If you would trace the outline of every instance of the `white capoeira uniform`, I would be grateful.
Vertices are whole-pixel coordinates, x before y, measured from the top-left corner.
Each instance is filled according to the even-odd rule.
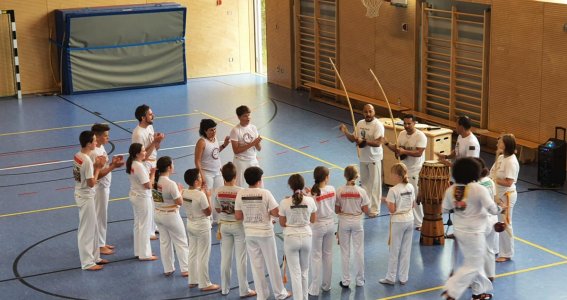
[[[198,284],[198,288],[205,288],[212,285],[209,275],[209,263],[211,248],[211,221],[209,217],[204,214],[203,210],[209,208],[209,202],[206,195],[202,191],[195,189],[184,189],[182,193],[183,201],[187,217],[187,231],[189,239],[189,284]]]
[[[175,272],[175,267],[174,248],[178,259],[181,272],[188,272],[188,263],[189,251],[187,237],[182,219],[179,212],[179,206],[175,203],[175,199],[182,197],[178,185],[167,176],[160,176],[158,180],[157,189],[152,190],[155,212],[155,220],[160,232],[160,251],[161,259],[164,269],[164,273]]]
[[[362,222],[363,216],[362,206],[370,205],[370,201],[365,190],[357,186],[342,186],[337,191],[337,197],[336,206],[341,207],[341,214],[339,214],[339,228],[338,232],[342,259],[342,284],[346,286],[350,285],[351,280],[350,273],[350,267],[351,239],[354,250],[354,269],[356,276],[356,286],[363,286],[365,282],[364,253],[364,231]]]
[[[502,257],[512,258],[514,255],[514,245],[512,221],[513,211],[517,199],[516,184],[519,172],[519,163],[515,153],[509,156],[499,155],[490,171],[490,175],[493,180],[506,178],[513,179],[513,184],[509,187],[503,186],[496,184],[496,192],[497,198],[506,206],[505,213],[500,215],[501,222],[505,222],[507,225],[507,229],[499,235],[499,256]]]
[[[206,138],[200,137],[205,142],[205,146],[201,158],[201,168],[204,174],[204,180],[209,190],[213,191],[217,188],[223,186],[223,180],[221,172],[221,167],[222,167],[219,155],[220,153],[220,148],[216,137],[214,142],[212,142]],[[215,210],[212,211],[213,222],[217,222],[218,218],[217,214]]]
[[[246,246],[251,262],[251,267],[258,300],[266,300],[270,295],[264,271],[265,267],[268,272],[273,292],[276,299],[284,299],[289,295],[283,284],[278,261],[275,237],[269,212],[278,207],[277,203],[270,191],[260,188],[245,188],[238,192],[235,202],[235,211],[242,211],[244,217],[243,222],[246,238]]]
[[[476,136],[471,132],[467,137],[463,138],[460,134],[455,145],[455,159],[467,157],[473,157],[480,158],[480,145],[478,140]]]
[[[416,197],[413,185],[409,183],[399,183],[390,189],[385,200],[396,205],[396,211],[391,214],[390,233],[391,237],[390,246],[390,252],[388,264],[388,270],[385,279],[395,283],[398,276],[400,281],[405,284],[408,280],[413,233],[414,216],[413,215],[413,207]]]
[[[131,172],[129,175],[129,180],[131,185],[129,195],[130,201],[133,207],[134,221],[134,255],[142,259],[150,258],[152,254],[150,239],[151,218],[152,214],[153,206],[152,194],[150,189],[145,189],[144,184],[150,182],[149,171],[145,163],[134,160],[132,163]]]
[[[459,184],[453,185],[447,189],[444,196],[443,203],[443,209],[445,213],[451,210],[455,209],[453,221],[454,227],[455,242],[458,242],[459,247],[464,259],[462,264],[446,282],[445,287],[449,296],[458,299],[469,286],[471,286],[473,294],[489,293],[493,288],[491,281],[487,278],[484,267],[484,261],[486,254],[486,234],[487,214],[498,214],[498,208],[491,198],[486,188],[475,182],[467,184],[463,199],[467,204],[466,209],[462,210],[456,210],[454,191],[456,186],[464,186]]]
[[[487,221],[486,235],[487,245],[487,249],[485,261],[485,272],[489,278],[495,278],[495,256],[499,251],[499,240],[498,233],[494,229],[494,224],[498,222],[498,216],[496,215],[488,214]],[[483,177],[477,182],[481,185],[487,189],[491,198],[491,199],[495,199],[495,185],[493,181],[488,177]]]
[[[223,186],[215,190],[214,197],[213,196],[215,209],[220,209],[219,220],[221,236],[221,292],[224,296],[230,292],[230,281],[233,252],[236,258],[236,267],[239,286],[239,292],[241,297],[245,296],[251,292],[248,282],[247,275],[247,259],[245,235],[242,221],[237,221],[235,217],[235,202],[237,194],[242,188],[235,186]]]
[[[369,197],[370,202],[369,209],[369,216],[379,215],[381,210],[382,184],[382,170],[383,148],[382,146],[376,147],[367,146],[359,150],[360,170],[360,177],[361,185],[364,189]],[[376,117],[373,121],[369,122],[363,119],[357,123],[357,137],[368,140],[374,140],[384,136],[384,126]]]
[[[98,246],[97,223],[95,205],[95,189],[88,186],[87,180],[94,177],[94,167],[93,162],[88,155],[79,152],[74,155],[73,172],[75,183],[75,187],[74,196],[76,204],[79,209],[78,244],[79,253],[82,269],[87,269],[96,265],[100,260],[100,251]]]
[[[235,154],[233,162],[235,165],[237,173],[236,182],[237,186],[246,186],[246,182],[244,178],[244,172],[248,167],[255,166],[259,166],[259,164],[256,156],[257,154],[257,150],[255,146],[253,146],[242,152],[238,154]],[[253,142],[259,135],[258,131],[255,125],[250,124],[244,127],[238,124],[230,131],[230,140],[238,143],[238,146],[245,146]]]
[[[303,196],[302,202],[295,206],[291,197],[282,200],[279,210],[279,215],[286,218],[286,227],[283,228],[284,240],[284,250],[291,279],[292,288],[294,299],[301,300],[308,300],[308,291],[309,261],[312,245],[312,233],[310,225],[310,220],[311,214],[317,212],[317,207],[313,198],[307,196]]]
[[[106,245],[107,225],[107,214],[111,181],[112,177],[112,172],[109,172],[108,174],[98,180],[98,181],[94,188],[95,190],[95,206],[97,221],[97,231],[98,235],[97,240],[98,247],[103,247]],[[90,157],[93,162],[98,156],[104,156],[106,159],[106,163],[104,167],[105,168],[109,167],[110,161],[108,158],[108,155],[103,145],[99,145],[91,152]]]
[[[406,130],[400,132],[398,139],[398,143],[406,149],[409,150],[417,150],[417,148],[426,148],[427,144],[427,138],[424,133],[417,129],[416,128],[413,134],[409,135]],[[418,193],[419,174],[425,159],[425,150],[420,157],[407,156],[402,162],[405,164],[408,170],[408,178],[409,182],[413,187],[416,196]],[[413,208],[414,222],[414,227],[421,227],[423,222],[423,205],[417,205]]]
[[[315,296],[319,295],[320,288],[328,292],[331,288],[332,266],[332,252],[336,229],[335,224],[335,213],[336,193],[333,186],[328,185],[320,189],[322,193],[318,196],[314,196],[317,207],[317,221],[311,225],[312,233],[311,272],[311,282],[309,290],[309,294]]]
[[[132,143],[141,143],[145,150],[150,146],[154,139],[154,130],[153,125],[149,125],[145,128],[138,126],[132,131]],[[144,162],[149,170],[156,167],[157,157],[157,151],[155,147],[148,157]],[[150,236],[155,235],[155,231],[157,230],[157,226],[154,220],[154,214],[153,209],[151,209],[150,222],[151,226],[148,229],[150,233]],[[149,204],[153,205],[153,202]]]

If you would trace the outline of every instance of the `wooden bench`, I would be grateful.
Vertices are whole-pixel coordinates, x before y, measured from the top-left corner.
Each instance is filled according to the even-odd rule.
[[[343,108],[348,108],[348,106],[335,102],[329,100],[321,97],[321,92],[325,92],[331,94],[346,97],[346,95],[343,90],[330,87],[315,83],[306,83],[305,86],[309,87],[310,91],[310,99],[312,99],[329,104],[335,106]],[[350,99],[372,104],[384,108],[388,108],[386,101],[365,96],[354,93],[349,92],[348,94]],[[390,103],[392,112],[401,112],[410,110],[410,108],[395,104]]]
[[[526,163],[530,162],[535,161],[537,151],[539,144],[535,142],[523,139],[517,138],[516,136],[516,143],[519,148],[518,158],[522,163]],[[413,114],[416,118],[436,124],[445,126],[452,129],[456,127],[456,122],[429,115],[421,112],[413,111],[406,111],[406,113]],[[502,133],[491,131],[490,130],[473,127],[471,131],[476,135],[490,138],[494,139],[498,139],[502,134]],[[528,151],[523,151],[525,147]]]

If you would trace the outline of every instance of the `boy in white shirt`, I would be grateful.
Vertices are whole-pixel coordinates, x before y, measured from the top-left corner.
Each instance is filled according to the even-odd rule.
[[[230,139],[234,155],[234,162],[237,172],[237,177],[236,184],[239,186],[243,186],[245,182],[243,175],[247,168],[253,166],[259,166],[259,164],[256,156],[257,152],[261,150],[261,145],[260,143],[262,139],[259,135],[257,127],[250,123],[251,119],[250,115],[252,111],[246,106],[242,105],[237,108],[236,113],[240,122],[230,131]]]
[[[270,216],[279,217],[279,212],[278,205],[271,192],[265,189],[261,188],[263,171],[258,167],[253,166],[245,170],[244,177],[249,187],[238,192],[235,203],[235,215],[237,220],[242,220],[245,229],[247,251],[251,260],[253,276],[257,294],[257,299],[264,300],[269,297],[269,289],[265,277],[264,270],[264,266],[267,268],[273,292],[276,299],[284,299],[291,297],[292,293],[287,291],[283,284],[280,272],[273,226]]]

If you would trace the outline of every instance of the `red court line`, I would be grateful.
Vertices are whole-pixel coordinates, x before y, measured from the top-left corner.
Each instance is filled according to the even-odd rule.
[[[276,155],[282,155],[286,153],[288,153],[288,151],[286,150],[281,152],[276,153]]]
[[[297,149],[301,149],[299,150],[305,149],[311,147],[308,145],[306,146],[304,146]]]
[[[19,193],[18,196],[27,196],[37,194],[37,192],[26,192],[22,193]]]
[[[323,140],[319,142],[321,143],[321,144],[329,142],[329,140]]]
[[[69,189],[73,189],[75,187],[73,186],[67,186],[69,187],[65,187],[56,189],[56,191],[60,191]]]

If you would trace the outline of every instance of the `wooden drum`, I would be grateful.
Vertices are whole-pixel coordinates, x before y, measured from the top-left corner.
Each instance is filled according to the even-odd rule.
[[[449,167],[436,161],[425,161],[421,170],[419,177],[419,191],[418,198],[423,208],[424,215],[420,239],[420,243],[427,246],[434,245],[444,245],[444,228],[442,214],[442,203],[445,191],[449,186],[450,172]]]

